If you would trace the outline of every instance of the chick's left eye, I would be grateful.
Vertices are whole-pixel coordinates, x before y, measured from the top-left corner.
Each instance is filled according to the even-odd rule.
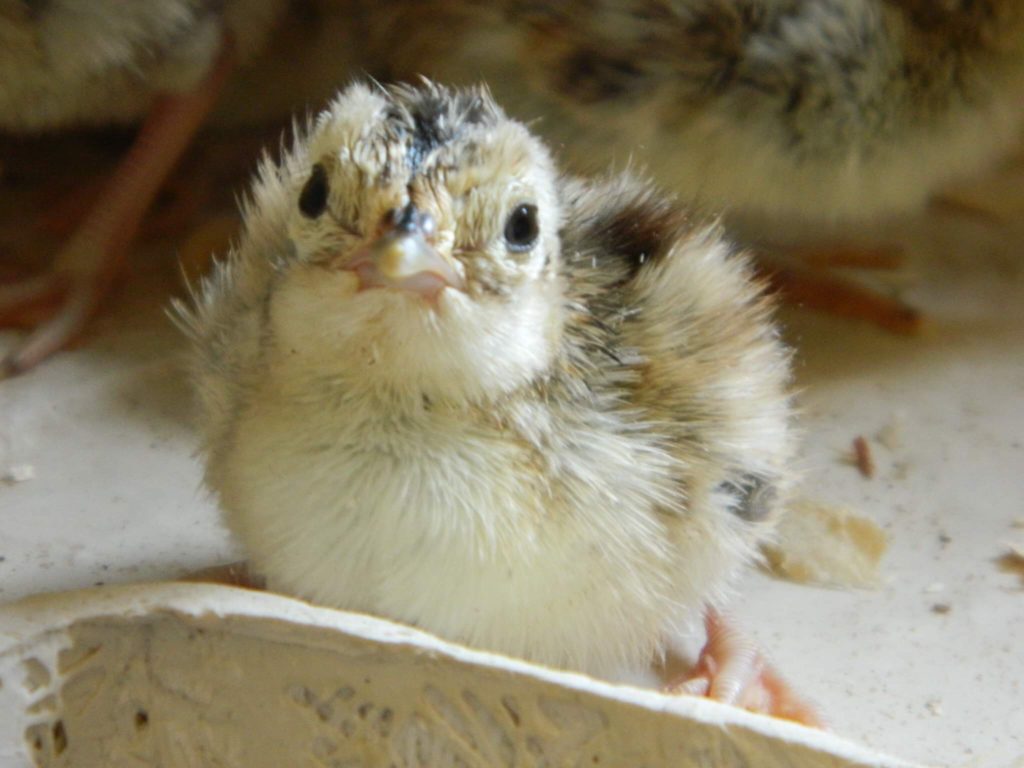
[[[513,251],[522,252],[530,250],[536,242],[539,232],[539,227],[537,219],[537,206],[530,204],[520,204],[512,212],[507,219],[504,232],[504,238],[509,249]]]
[[[299,197],[298,204],[300,211],[305,217],[313,219],[319,217],[327,207],[329,188],[326,170],[323,165],[318,163],[313,167],[311,175],[303,187]]]

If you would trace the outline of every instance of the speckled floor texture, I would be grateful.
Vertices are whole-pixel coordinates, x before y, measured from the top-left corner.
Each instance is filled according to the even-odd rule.
[[[802,462],[805,496],[853,507],[879,522],[891,537],[879,590],[851,591],[817,589],[750,575],[733,607],[737,622],[758,638],[793,685],[817,702],[837,733],[901,757],[933,765],[996,768],[1024,765],[1024,562],[1009,554],[1012,542],[1024,543],[1024,165],[1018,160],[969,191],[977,206],[948,206],[869,235],[873,242],[900,242],[906,253],[904,268],[875,278],[927,313],[928,328],[920,337],[897,337],[865,325],[795,310],[783,312],[788,337],[796,347],[806,441]],[[181,370],[182,339],[163,313],[169,296],[180,286],[174,255],[185,238],[157,234],[135,258],[114,302],[80,345],[21,378],[0,382],[0,475],[9,475],[0,485],[0,601],[87,585],[170,578],[239,556],[218,520],[217,510],[202,491],[189,420],[189,394]],[[32,210],[54,197],[40,192],[17,204],[1,201],[0,262],[28,248],[43,251],[30,225]],[[878,469],[865,479],[847,459],[857,435],[866,437]],[[113,150],[101,142],[89,145],[96,166]],[[16,179],[33,165],[7,159]],[[0,351],[17,337],[3,332]]]

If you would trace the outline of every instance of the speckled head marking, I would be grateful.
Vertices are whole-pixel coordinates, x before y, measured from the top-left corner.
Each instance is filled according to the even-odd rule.
[[[386,119],[391,122],[396,135],[407,137],[407,163],[410,169],[418,169],[425,158],[437,149],[454,141],[469,127],[483,127],[495,125],[504,115],[484,90],[473,90],[448,92],[436,86],[417,88],[407,85],[392,87],[391,92],[395,99],[386,111]]]

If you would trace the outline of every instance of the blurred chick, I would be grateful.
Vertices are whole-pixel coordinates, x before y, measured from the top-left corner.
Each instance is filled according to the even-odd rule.
[[[342,92],[276,165],[266,159],[245,208],[241,243],[204,283],[193,308],[178,307],[195,344],[194,375],[200,402],[208,481],[256,571],[273,588],[324,604],[391,617],[466,643],[551,665],[607,676],[644,669],[709,607],[720,606],[737,574],[753,559],[789,489],[793,446],[788,355],[769,320],[770,307],[741,257],[726,244],[715,226],[692,221],[643,182],[625,175],[587,181],[559,175],[545,146],[500,110],[483,89],[453,90],[430,84],[384,90],[355,85]],[[711,696],[747,703],[733,679],[710,686]]]
[[[257,51],[285,5],[285,0],[141,0],[137,2],[57,0],[42,3],[25,0],[0,0],[0,132],[30,132],[144,119],[138,139],[93,204],[93,208],[56,258],[50,273],[19,283],[0,285],[0,321],[29,305],[57,302],[58,311],[0,363],[0,377],[25,370],[64,345],[79,332],[99,302],[127,250],[140,221],[163,182],[213,105],[234,63]]]
[[[633,156],[648,166],[661,184],[686,196],[761,222],[811,223],[873,219],[919,208],[941,185],[983,169],[1019,142],[1024,113],[1024,4],[1018,0],[569,0],[565,2],[444,0],[423,3],[406,0],[385,5],[362,3],[370,70],[401,78],[421,73],[449,82],[486,80],[499,100],[514,114],[547,116],[537,127],[583,168]],[[326,10],[339,0],[321,0]]]
[[[376,4],[360,2],[369,49],[364,66],[391,79],[419,73],[457,84],[485,79],[512,115],[543,117],[536,130],[564,150],[573,170],[587,172],[632,158],[649,169],[663,187],[725,213],[732,232],[771,254],[759,256],[759,265],[788,300],[902,333],[915,333],[923,322],[918,309],[804,264],[807,257],[816,264],[891,268],[901,262],[896,248],[865,247],[864,228],[915,210],[958,179],[982,173],[1019,141],[1024,108],[1024,4],[1018,0],[569,0],[565,2],[441,0]]]
[[[0,323],[6,310],[70,283],[64,312],[5,360],[7,373],[23,370],[63,345],[84,323],[127,244],[131,230],[222,82],[214,62],[218,31],[229,33],[242,57],[255,50],[280,12],[267,53],[230,88],[223,111],[227,120],[265,119],[316,103],[358,73],[393,81],[423,74],[454,84],[487,81],[510,113],[527,118],[544,117],[536,129],[562,150],[573,170],[586,173],[634,157],[667,189],[729,214],[728,222],[752,238],[820,238],[822,225],[868,223],[918,208],[935,192],[960,177],[980,173],[1017,141],[1024,114],[1024,5],[1018,0],[539,0],[395,0],[387,3],[365,0],[147,0],[137,3],[0,0],[0,129],[29,130],[142,116],[159,90],[186,85],[207,99],[185,107],[188,120],[153,118],[175,136],[145,143],[174,151],[148,152],[128,181],[117,177],[94,211],[100,225],[86,225],[57,260],[55,278],[0,289]],[[869,313],[894,330],[914,330],[917,316],[906,308],[867,300]],[[817,291],[842,288],[822,281],[804,285],[798,299],[815,304]],[[855,315],[867,297],[849,294]]]

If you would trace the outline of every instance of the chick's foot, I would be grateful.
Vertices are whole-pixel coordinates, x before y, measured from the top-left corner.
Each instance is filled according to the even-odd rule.
[[[802,255],[801,260],[807,267],[777,264],[767,260],[761,262],[760,270],[770,285],[786,303],[851,320],[866,322],[891,333],[902,335],[914,335],[922,331],[924,320],[919,310],[900,301],[828,273],[833,268],[853,268],[871,270],[888,270],[897,268],[899,264],[898,254],[885,249],[859,251],[845,248],[824,251],[810,251]]]
[[[18,326],[28,310],[46,308],[49,313],[0,363],[0,378],[24,372],[59,350],[81,334],[91,316],[95,313],[118,273],[142,219],[163,184],[215,102],[232,68],[231,46],[226,41],[209,73],[191,91],[165,95],[156,100],[131,148],[97,196],[87,215],[55,258],[48,274],[0,285],[0,326]]]
[[[751,640],[730,626],[717,612],[709,611],[704,622],[708,638],[694,669],[689,675],[666,686],[665,692],[703,696],[755,712],[793,721],[816,728],[825,728],[825,721],[813,707],[798,696],[769,664]]]

